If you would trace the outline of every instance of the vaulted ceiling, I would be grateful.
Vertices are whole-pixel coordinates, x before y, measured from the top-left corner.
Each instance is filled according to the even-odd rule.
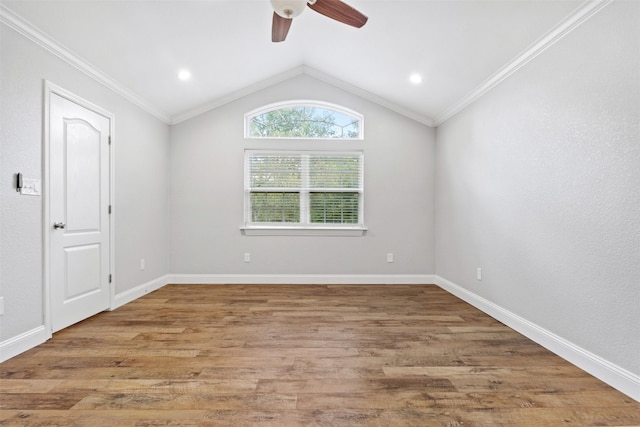
[[[523,64],[607,2],[603,0],[577,1],[509,0],[346,0],[370,18],[361,30],[335,22],[309,9],[295,19],[285,43],[271,43],[271,22],[273,10],[268,0],[124,0],[24,1],[2,1],[1,17],[4,22],[53,49],[80,68],[94,75],[168,123],[174,123],[259,88],[299,73],[307,73],[372,99],[427,124],[436,125]],[[178,70],[189,69],[193,77],[187,81],[177,79]],[[408,78],[413,72],[422,75],[422,84],[411,84]]]

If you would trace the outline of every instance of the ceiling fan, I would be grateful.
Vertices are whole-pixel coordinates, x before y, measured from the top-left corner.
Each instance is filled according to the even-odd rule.
[[[361,27],[367,22],[368,17],[340,0],[271,0],[271,4],[274,10],[272,26],[272,42],[281,42],[285,40],[291,25],[293,18],[299,15],[305,10],[306,6],[323,15],[335,20],[357,28]]]

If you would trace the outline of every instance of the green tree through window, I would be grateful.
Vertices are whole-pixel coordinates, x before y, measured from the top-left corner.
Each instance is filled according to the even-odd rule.
[[[320,105],[296,105],[292,106],[279,106],[275,108],[260,111],[255,114],[250,114],[248,120],[248,136],[254,138],[289,138],[312,139],[360,139],[362,135],[362,118],[357,115]]]
[[[246,221],[247,225],[283,224],[310,225],[357,225],[362,223],[363,168],[363,156],[361,152],[314,152],[246,151],[245,158],[247,177],[245,188],[248,206]]]
[[[363,140],[363,116],[347,108],[318,101],[288,101],[261,107],[245,115],[245,137],[263,139],[260,143],[263,149],[245,149],[244,230],[254,232],[292,230],[321,234],[337,232],[349,235],[365,230],[363,218],[363,173],[364,154],[361,149],[353,150],[354,142],[344,143],[340,149],[334,140]],[[276,140],[281,138],[291,140],[286,142]]]

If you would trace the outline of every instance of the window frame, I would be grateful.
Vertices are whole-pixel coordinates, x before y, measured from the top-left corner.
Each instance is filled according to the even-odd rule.
[[[283,235],[330,236],[361,236],[365,234],[367,229],[364,225],[364,150],[311,150],[289,149],[245,149],[244,156],[244,222],[241,228],[244,235]],[[299,193],[300,197],[300,222],[295,223],[261,222],[252,222],[251,193],[257,191],[250,189],[250,159],[252,155],[316,156],[357,156],[360,160],[360,174],[359,179],[360,187],[349,192],[358,193],[358,222],[353,224],[345,223],[311,223],[310,218],[310,195],[314,191],[310,188],[305,188],[302,182],[299,187],[292,188],[292,192]],[[309,162],[303,162],[304,167],[302,173],[307,176],[310,171]],[[334,193],[345,192],[345,189],[340,189]],[[330,193],[334,191],[323,191]]]
[[[334,141],[360,141],[364,140],[364,116],[355,111],[342,106],[326,102],[314,100],[287,100],[270,104],[260,107],[245,114],[244,121],[244,138],[254,140],[295,140],[306,141],[311,140]],[[273,136],[263,137],[250,135],[251,121],[254,117],[276,110],[297,107],[308,107],[321,108],[353,117],[358,119],[358,138],[327,138],[305,137],[285,137]]]

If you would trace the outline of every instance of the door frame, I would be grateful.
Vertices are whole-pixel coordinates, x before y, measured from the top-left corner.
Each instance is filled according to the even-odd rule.
[[[110,125],[109,131],[111,137],[109,161],[109,202],[112,212],[109,216],[109,268],[112,279],[109,285],[109,310],[114,310],[115,294],[115,246],[114,195],[115,177],[114,158],[114,115],[106,110],[45,79],[44,81],[43,137],[42,163],[43,167],[42,175],[43,179],[42,191],[43,197],[43,224],[42,228],[43,238],[43,308],[46,339],[50,339],[52,335],[52,325],[51,316],[52,306],[50,251],[50,225],[52,221],[50,213],[50,119],[51,110],[50,101],[53,93],[109,119]]]

